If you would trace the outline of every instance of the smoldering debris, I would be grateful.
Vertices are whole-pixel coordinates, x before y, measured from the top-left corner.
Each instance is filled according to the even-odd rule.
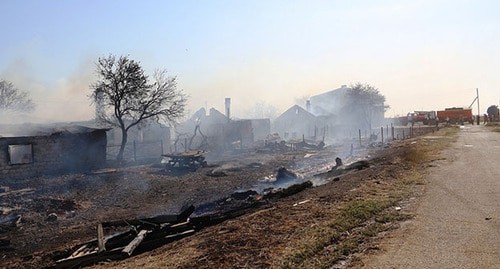
[[[16,227],[20,224],[21,220],[21,215],[13,212],[5,215],[3,214],[0,215],[0,234],[3,233],[7,232]]]
[[[214,177],[225,177],[228,175],[221,169],[213,169],[206,173],[207,176]]]
[[[362,170],[367,168],[371,166],[370,165],[369,161],[365,160],[359,160],[347,165],[338,167],[334,167],[334,168],[326,172],[314,175],[314,178],[320,182],[325,182],[326,184],[325,180],[333,179],[338,177],[351,171],[358,170]]]
[[[101,223],[97,226],[98,234],[97,239],[75,246],[63,252],[57,252],[52,256],[55,261],[55,268],[71,268],[91,265],[106,260],[119,260],[151,250],[163,245],[189,236],[206,227],[217,224],[228,219],[234,218],[261,207],[269,200],[283,198],[297,193],[311,187],[312,183],[308,181],[300,184],[295,184],[287,188],[275,190],[262,195],[252,190],[236,192],[225,198],[196,207],[192,206],[183,207],[178,214],[156,216],[151,218],[124,220],[112,221]],[[104,229],[113,234],[105,236]],[[116,227],[128,227],[124,230],[117,230]]]
[[[284,183],[285,182],[290,181],[294,181],[298,179],[298,175],[288,170],[284,167],[281,167],[277,170],[276,179],[273,183],[275,185],[279,185]]]

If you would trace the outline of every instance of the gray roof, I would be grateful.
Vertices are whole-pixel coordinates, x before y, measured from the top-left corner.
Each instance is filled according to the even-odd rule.
[[[70,134],[89,133],[100,130],[108,132],[109,128],[96,128],[83,126],[79,125],[69,124],[2,124],[0,127],[0,137],[16,137],[39,136],[48,136],[58,134]]]

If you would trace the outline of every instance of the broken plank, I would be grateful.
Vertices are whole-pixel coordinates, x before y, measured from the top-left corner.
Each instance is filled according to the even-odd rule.
[[[177,215],[160,215],[155,217],[143,219],[146,221],[159,224],[164,223],[176,223],[184,221],[194,212],[195,208],[193,205],[191,205],[188,207],[183,208],[181,212]]]
[[[139,245],[135,251],[135,254],[143,253],[172,242],[175,241],[179,240],[185,237],[187,237],[195,233],[195,229],[191,229],[180,233],[168,235],[164,237],[154,238],[155,239],[146,240],[141,244]]]
[[[120,247],[124,247],[126,245],[135,238],[136,232],[131,229],[124,231],[115,233],[104,237],[105,249],[115,249]],[[94,239],[75,246],[71,250],[73,254],[70,256],[79,256],[86,255],[98,248],[98,239]]]
[[[194,234],[195,230],[189,230],[176,234],[164,236],[166,237],[164,238],[168,240],[175,239],[173,240],[178,239]]]
[[[73,258],[67,258],[56,261],[56,266],[55,264],[54,268],[68,269],[66,268],[78,268],[90,265],[95,264],[101,261],[123,259],[124,257],[123,253],[121,252],[121,248],[116,249],[109,251],[102,252],[100,253],[96,252],[86,255]]]
[[[124,253],[129,256],[131,256],[133,252],[141,243],[145,238],[148,233],[152,231],[148,230],[141,230],[138,234],[135,239],[130,242],[122,251]]]
[[[72,253],[69,257],[70,258],[75,258],[83,255],[87,252],[85,251],[88,247],[88,245],[84,245],[82,246]]]
[[[13,190],[1,193],[0,192],[0,197],[11,195],[24,194],[32,193],[36,190],[32,188],[22,188],[24,189]]]
[[[101,223],[99,223],[97,227],[98,239],[97,237],[98,243],[98,251],[100,252],[105,251],[105,247],[104,234],[103,227]]]
[[[194,211],[194,206],[190,205],[190,206],[183,208],[179,214],[171,215],[161,215],[149,218],[136,219],[128,220],[121,220],[105,222],[102,223],[103,227],[122,226],[128,226],[149,225],[155,228],[159,225],[167,223],[177,223],[185,221]]]

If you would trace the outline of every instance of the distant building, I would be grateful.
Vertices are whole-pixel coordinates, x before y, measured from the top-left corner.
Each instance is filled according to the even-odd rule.
[[[207,116],[205,108],[200,108],[186,121],[176,126],[175,129],[176,137],[174,143],[174,150],[181,151],[186,149],[185,145],[192,150],[224,150],[243,147],[244,148],[252,147],[255,140],[264,139],[270,134],[270,119],[230,119],[225,115],[214,108],[211,108]],[[230,112],[226,101],[226,113]]]
[[[148,159],[153,160],[170,150],[171,132],[171,127],[156,122],[152,122],[145,125],[137,125],[129,129],[127,133],[127,144],[126,144],[123,156],[125,160],[133,160],[137,161],[139,159],[143,160]],[[122,130],[114,125],[111,130],[107,132],[108,141],[107,158],[110,159],[115,159],[119,151],[122,139]]]
[[[128,130],[127,135],[127,143],[133,143],[134,141],[139,143],[150,142],[156,142],[161,141],[168,142],[170,139],[170,127],[163,124],[158,123],[154,122],[145,126],[139,126],[137,125]],[[117,127],[113,127],[108,133],[108,143],[111,145],[117,145],[121,144],[122,137],[122,133],[121,129]]]
[[[0,176],[3,178],[22,178],[40,176],[48,174],[74,172],[75,171],[87,171],[102,167],[106,164],[106,147],[107,143],[106,134],[107,129],[92,128],[75,125],[61,126],[63,125],[38,125],[25,124],[21,125],[5,125],[1,127],[2,133],[0,133]]]
[[[276,132],[284,139],[297,139],[302,138],[303,135],[306,138],[313,138],[318,135],[317,117],[303,108],[298,105],[294,105],[286,111],[279,116],[274,122],[274,132]]]
[[[342,85],[340,88],[328,91],[324,93],[313,96],[310,97],[310,112],[317,116],[340,115],[342,114],[342,108],[344,107],[346,100],[346,95],[349,89],[346,85]]]
[[[328,131],[330,137],[336,136],[340,136],[344,133],[355,131],[359,129],[367,130],[371,128],[376,128],[384,123],[384,103],[367,106],[357,102],[355,106],[345,106],[350,103],[349,101],[349,96],[348,95],[350,88],[343,84],[340,88],[328,91],[324,93],[310,97],[309,104],[311,113],[321,117],[319,125],[327,126]]]
[[[251,119],[252,128],[253,136],[255,140],[265,140],[271,132],[271,126],[270,119]]]
[[[197,125],[199,126],[200,130],[203,134],[208,136],[217,135],[219,132],[217,125],[220,124],[226,124],[228,121],[225,115],[214,108],[210,108],[208,115],[205,108],[200,108],[186,121],[176,126],[176,134],[193,134],[194,130]]]

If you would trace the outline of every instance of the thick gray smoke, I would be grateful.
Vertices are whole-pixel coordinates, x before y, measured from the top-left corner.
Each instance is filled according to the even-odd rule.
[[[92,56],[82,61],[76,69],[69,77],[53,82],[48,82],[34,74],[25,60],[19,59],[9,64],[5,69],[0,71],[0,78],[10,81],[19,89],[28,92],[36,106],[34,111],[27,113],[9,112],[0,115],[0,123],[24,123],[29,122],[40,123],[70,121],[79,121],[92,119],[94,114],[94,110],[88,97],[89,93],[89,86],[93,79],[94,66]]]

